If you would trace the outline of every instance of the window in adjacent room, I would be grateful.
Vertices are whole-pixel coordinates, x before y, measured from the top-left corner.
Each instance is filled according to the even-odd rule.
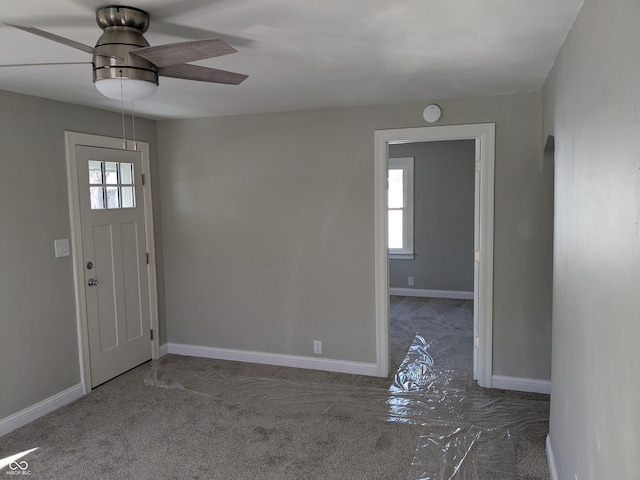
[[[400,259],[414,259],[413,244],[413,226],[414,222],[413,211],[414,161],[413,156],[403,158],[390,158],[388,169],[388,245],[391,258]]]

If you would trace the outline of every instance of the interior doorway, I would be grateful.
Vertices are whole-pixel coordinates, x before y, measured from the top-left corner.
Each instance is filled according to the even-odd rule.
[[[473,370],[474,231],[475,201],[475,140],[457,140],[396,144],[389,145],[389,176],[388,203],[390,323],[389,335],[391,372],[397,371],[404,359],[417,333],[446,353],[441,360],[471,375]],[[409,159],[412,166],[406,174],[396,166],[401,159]],[[399,255],[395,246],[405,247]]]
[[[447,126],[426,127],[375,131],[375,254],[375,296],[377,343],[377,360],[378,374],[386,377],[389,373],[389,274],[387,208],[387,182],[390,145],[424,142],[456,140],[475,140],[474,238],[474,377],[482,387],[491,387],[492,363],[492,311],[493,279],[493,217],[495,145],[495,123]]]

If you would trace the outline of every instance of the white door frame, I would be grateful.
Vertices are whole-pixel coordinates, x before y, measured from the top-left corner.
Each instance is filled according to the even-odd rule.
[[[474,372],[477,367],[477,378],[479,385],[490,388],[492,384],[493,262],[494,182],[495,146],[495,123],[490,123],[381,130],[375,131],[375,155],[374,190],[375,212],[375,284],[376,350],[377,372],[379,376],[386,377],[389,373],[389,298],[387,216],[387,185],[389,144],[397,144],[436,141],[464,140],[475,139],[476,149],[475,155],[476,166],[475,208],[474,241],[479,254],[476,260],[474,279],[474,337],[480,340],[474,341],[477,348],[474,354]]]
[[[149,152],[149,144],[145,142],[127,140],[123,145],[123,139],[65,131],[66,160],[71,234],[71,248],[73,264],[76,306],[76,315],[78,334],[79,360],[82,382],[85,395],[91,390],[91,377],[86,300],[86,292],[84,282],[84,267],[82,259],[82,239],[78,181],[76,162],[76,146],[80,145],[121,150],[125,146],[127,150],[136,150],[141,153],[144,178],[144,194],[146,246],[149,257],[148,269],[151,328],[153,332],[152,349],[152,359],[159,358],[158,304],[157,299],[157,285],[151,183]]]

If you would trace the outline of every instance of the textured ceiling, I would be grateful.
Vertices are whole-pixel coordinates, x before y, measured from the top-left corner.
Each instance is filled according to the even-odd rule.
[[[183,118],[361,105],[386,104],[540,90],[561,45],[584,0],[326,0],[315,2],[307,0],[133,0],[113,3],[148,10],[152,23],[145,37],[152,45],[218,36],[235,47],[239,53],[196,63],[250,75],[240,86],[220,85],[161,77],[157,94],[135,104],[138,114],[152,118]],[[101,97],[92,84],[91,64],[0,68],[0,89],[119,111],[121,102]],[[0,4],[0,22],[32,26],[93,46],[102,32],[95,22],[94,10],[109,3],[91,0],[3,0]],[[91,61],[91,55],[0,24],[0,64]]]

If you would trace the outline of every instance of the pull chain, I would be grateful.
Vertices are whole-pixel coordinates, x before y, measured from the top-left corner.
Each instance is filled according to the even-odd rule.
[[[126,136],[125,129],[124,106],[124,91],[123,85],[122,70],[120,70],[120,78],[121,100],[121,107],[122,127],[122,131],[123,135],[122,139],[123,141],[123,150],[127,150]]]
[[[135,129],[135,119],[134,102],[132,98],[131,105],[132,122],[133,140],[133,147],[134,151],[137,151],[136,130]]]

